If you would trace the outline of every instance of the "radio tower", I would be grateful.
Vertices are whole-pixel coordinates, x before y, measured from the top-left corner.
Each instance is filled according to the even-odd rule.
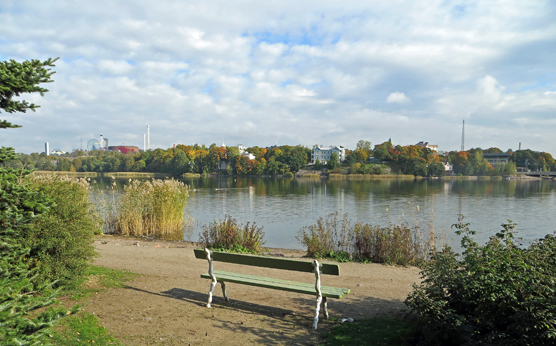
[[[461,146],[461,150],[463,153],[464,149],[464,132],[465,122],[463,119],[462,132]]]

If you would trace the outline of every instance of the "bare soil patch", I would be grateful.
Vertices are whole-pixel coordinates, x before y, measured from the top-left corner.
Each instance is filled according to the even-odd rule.
[[[105,235],[95,240],[95,247],[99,255],[94,264],[114,269],[128,270],[141,275],[122,288],[113,288],[92,298],[85,310],[97,315],[102,325],[126,345],[259,345],[313,345],[322,342],[320,334],[338,323],[343,318],[362,319],[385,315],[396,315],[406,311],[403,301],[411,290],[411,284],[419,281],[419,270],[414,267],[399,267],[376,264],[341,263],[341,276],[323,276],[323,285],[349,288],[352,292],[340,300],[329,299],[329,313],[336,321],[319,320],[319,330],[311,329],[316,301],[315,297],[294,293],[235,284],[227,284],[231,303],[224,302],[219,284],[216,289],[211,310],[206,307],[210,280],[201,279],[200,275],[208,270],[207,261],[195,259],[193,252],[196,244],[188,242],[149,241]],[[314,283],[314,276],[301,273],[235,265],[216,262],[215,269],[227,270]],[[305,254],[300,251],[280,249],[269,249],[269,255],[300,258]]]

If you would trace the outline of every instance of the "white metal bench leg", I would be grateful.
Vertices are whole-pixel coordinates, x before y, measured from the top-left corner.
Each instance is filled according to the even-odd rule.
[[[211,276],[212,280],[210,285],[209,298],[208,296],[207,308],[211,307],[212,298],[215,287],[217,283],[217,280],[213,272],[213,264],[211,256],[211,251],[206,248],[205,247],[205,252],[207,256],[207,259],[209,263],[209,275]]]
[[[320,266],[317,260],[314,260],[313,265],[316,278],[316,282],[315,287],[317,295],[317,303],[315,311],[315,315],[313,325],[314,329],[317,329],[318,319],[319,319],[320,307],[321,303],[323,299],[320,284]]]
[[[217,282],[214,278],[212,282],[211,280],[209,295],[207,304],[207,308],[211,308],[211,305],[213,293]]]
[[[221,281],[221,286],[224,298],[225,298],[226,302],[229,302],[230,301],[228,295],[227,296],[226,286],[225,282]]]

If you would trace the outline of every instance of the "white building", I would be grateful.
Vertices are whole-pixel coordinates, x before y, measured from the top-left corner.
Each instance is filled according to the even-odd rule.
[[[345,148],[338,146],[320,146],[320,145],[312,149],[311,160],[311,164],[315,164],[318,159],[322,164],[326,164],[330,159],[332,153],[336,153],[340,162],[345,161],[346,157]]]
[[[54,149],[50,154],[50,155],[57,156],[65,155],[66,153],[66,152],[59,149]]]
[[[422,141],[416,144],[416,146],[419,146],[424,148],[428,148],[434,151],[438,152],[438,145],[429,144],[428,142],[424,142]]]
[[[247,158],[251,160],[255,160],[256,157],[253,154],[246,151],[246,147],[245,149],[242,144],[237,145],[239,152],[242,156],[246,156]]]

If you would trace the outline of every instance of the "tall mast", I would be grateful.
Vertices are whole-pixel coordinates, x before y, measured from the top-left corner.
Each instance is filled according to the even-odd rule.
[[[462,131],[461,148],[462,153],[464,150],[464,137],[465,131],[464,133],[465,125],[465,120],[463,120]]]

